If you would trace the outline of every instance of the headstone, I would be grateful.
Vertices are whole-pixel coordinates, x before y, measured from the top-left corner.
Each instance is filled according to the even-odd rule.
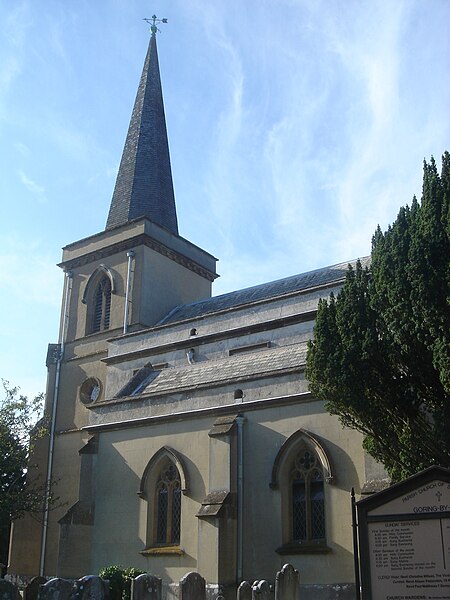
[[[0,578],[0,600],[19,600],[19,594],[18,589],[15,585],[10,582]]]
[[[259,581],[255,581],[252,587],[252,600],[270,600],[270,590],[268,582],[265,580],[261,580]]]
[[[39,591],[41,585],[44,585],[47,581],[46,577],[38,576],[31,579],[24,589],[23,594],[23,600],[37,600],[38,595]]]
[[[243,581],[239,586],[237,592],[237,600],[252,600],[252,588],[251,584],[247,581]]]
[[[73,584],[72,580],[63,579],[59,578],[54,578],[39,587],[38,594],[38,600],[68,600],[70,596]]]
[[[299,592],[299,573],[291,564],[285,564],[279,572],[277,572],[275,584],[275,600],[298,600]]]
[[[183,577],[180,581],[179,600],[206,600],[206,582],[202,576],[195,572],[190,572]]]
[[[74,582],[69,600],[109,600],[109,583],[99,577],[91,575],[88,575]]]
[[[147,574],[142,574],[131,580],[131,600],[161,600],[161,596],[162,582],[160,578]]]

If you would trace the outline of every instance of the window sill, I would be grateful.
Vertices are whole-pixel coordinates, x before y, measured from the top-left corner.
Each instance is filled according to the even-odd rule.
[[[178,546],[156,546],[154,547],[150,547],[143,550],[139,553],[145,556],[166,555],[164,556],[171,555],[176,555],[180,556],[185,554],[184,550]]]
[[[276,552],[281,555],[309,554],[326,554],[332,552],[331,548],[330,548],[323,542],[313,543],[315,542],[289,542],[276,549]]]

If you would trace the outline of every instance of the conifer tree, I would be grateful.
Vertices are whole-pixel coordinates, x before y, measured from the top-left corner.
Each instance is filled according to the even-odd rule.
[[[421,204],[414,197],[411,206],[402,207],[395,222],[383,233],[379,226],[373,238],[370,267],[363,268],[359,261],[354,269],[349,266],[344,286],[336,298],[320,301],[315,328],[315,338],[309,345],[306,374],[313,396],[326,401],[329,412],[338,416],[344,425],[358,430],[365,435],[364,444],[367,451],[385,466],[394,481],[407,477],[432,464],[450,467],[450,154],[445,152],[440,176],[434,160],[424,164],[423,191]]]

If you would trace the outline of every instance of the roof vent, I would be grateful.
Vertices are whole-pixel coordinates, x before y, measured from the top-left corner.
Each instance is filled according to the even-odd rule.
[[[195,363],[195,350],[192,348],[186,352],[187,362],[191,365]]]

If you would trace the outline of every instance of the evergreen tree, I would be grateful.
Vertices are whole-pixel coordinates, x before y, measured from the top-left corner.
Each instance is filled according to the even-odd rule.
[[[326,402],[330,413],[338,415],[342,423],[363,433],[365,449],[386,467],[393,480],[400,480],[432,464],[450,466],[450,155],[447,151],[443,157],[441,176],[437,170],[434,159],[424,165],[423,191],[421,204],[414,197],[411,207],[402,207],[395,222],[383,233],[379,226],[373,238],[370,267],[363,268],[359,261],[354,269],[349,266],[344,286],[337,296],[319,302],[314,339],[309,345],[306,374],[313,394]]]

